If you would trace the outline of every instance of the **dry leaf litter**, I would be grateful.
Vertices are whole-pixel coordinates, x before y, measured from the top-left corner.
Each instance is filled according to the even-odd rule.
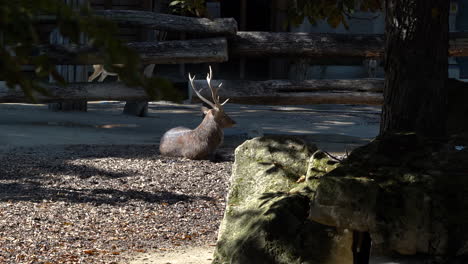
[[[232,156],[224,157],[224,161],[193,161],[159,156],[157,145],[108,146],[98,145],[75,145],[75,146],[32,148],[15,148],[1,154],[0,179],[0,263],[125,263],[133,253],[173,249],[178,247],[214,244],[219,224],[224,211],[228,180],[231,170]]]

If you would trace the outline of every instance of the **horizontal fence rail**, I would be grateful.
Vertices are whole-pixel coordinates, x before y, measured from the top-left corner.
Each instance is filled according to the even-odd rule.
[[[147,11],[127,10],[95,10],[94,12],[96,15],[104,17],[115,22],[121,26],[134,26],[139,28],[143,28],[176,32],[182,32],[203,35],[213,35],[222,36],[235,35],[237,31],[237,23],[235,19],[231,18],[219,18],[212,20],[205,18],[198,18],[165,14]],[[54,16],[40,16],[37,22],[48,23],[54,23],[56,19]]]
[[[189,63],[223,62],[228,60],[228,45],[225,38],[208,38],[202,39],[150,42],[140,42],[128,43],[127,45],[138,53],[139,53],[144,64],[166,64]],[[58,64],[99,64],[104,62],[104,58],[99,51],[88,46],[68,45],[54,45],[50,44],[37,47],[37,54],[47,54],[51,61]]]
[[[313,58],[325,63],[328,60],[336,61],[357,58],[382,58],[384,54],[385,36],[382,34],[350,34],[328,33],[265,32],[249,32],[239,31],[234,38],[230,39],[230,54],[238,56],[258,57],[271,56],[276,56],[305,58]],[[449,51],[449,56],[458,57],[463,57],[468,56],[468,33],[462,32],[450,32]]]
[[[62,86],[52,83],[43,84],[51,96],[47,96],[36,92],[33,95],[37,103],[44,103],[59,102],[69,100],[80,100],[91,101],[114,100],[119,101],[136,100],[151,100],[143,88],[139,87],[127,87],[123,82],[84,82],[82,83],[70,83],[66,86]],[[4,82],[0,82],[0,103],[20,103],[27,102],[32,103],[20,88],[11,89],[6,86]]]
[[[214,86],[222,81],[223,85],[219,92],[221,99],[230,98],[230,102],[246,104],[319,104],[380,104],[382,100],[383,80],[373,79],[361,79],[359,80],[318,80],[296,81],[282,80],[254,81],[211,80]],[[85,83],[71,83],[66,86],[50,83],[44,84],[50,95],[48,96],[37,93],[33,95],[37,102],[46,103],[67,100],[84,100],[88,101],[115,100],[119,101],[128,100],[150,100],[144,89],[139,87],[128,87],[122,82],[87,82]],[[20,89],[10,89],[0,82],[0,103],[7,103],[28,102],[28,99]],[[206,81],[195,81],[196,88],[202,89],[201,94],[207,98],[211,97]],[[192,97],[193,102],[199,102],[197,97]]]
[[[367,59],[382,59],[384,54],[385,36],[381,34],[355,34],[268,32],[253,32],[237,31],[237,22],[231,18],[210,20],[205,18],[193,18],[142,11],[124,10],[98,10],[95,14],[114,20],[120,25],[168,31],[192,33],[206,38],[152,42],[135,42],[126,44],[140,55],[144,64],[167,64],[225,62],[232,57],[264,57],[307,58],[310,65],[358,65]],[[381,104],[384,81],[377,79],[360,79],[358,80],[310,80],[302,81],[280,80],[258,81],[215,81],[224,83],[220,93],[221,98],[230,98],[233,103],[263,104]],[[47,85],[50,96],[36,94],[37,102],[50,102],[68,100],[150,100],[142,88],[127,87],[122,83],[71,83],[64,87],[52,84]],[[47,54],[55,64],[99,64],[105,61],[99,51],[88,46],[70,45],[42,45],[37,48],[36,54]],[[468,33],[450,32],[449,56],[468,57]],[[11,102],[27,102],[27,98],[21,91],[8,89],[4,84],[0,84],[0,103]],[[39,22],[54,22],[54,17],[42,16]],[[198,87],[205,87],[207,83],[197,80]],[[209,97],[208,89],[203,89],[204,95]],[[465,83],[456,85],[466,87]]]
[[[381,58],[384,53],[384,35],[323,34],[307,33],[283,33],[261,32],[238,32],[234,38],[226,38],[222,37],[154,42],[136,42],[127,44],[141,55],[144,63],[165,64],[222,62],[227,61],[229,57],[275,57],[306,58],[311,59],[311,64],[324,65],[346,65],[361,64],[365,58]],[[77,46],[43,45],[37,48],[39,54],[48,54],[55,63],[62,64],[98,64],[104,61],[97,51],[85,46]],[[460,38],[450,40],[449,56],[468,56],[468,39]]]
[[[222,82],[223,84],[218,93],[222,100],[229,98],[232,103],[268,105],[288,105],[311,104],[360,104],[377,105],[382,103],[383,97],[382,95],[384,83],[383,79],[353,79],[351,80],[306,80],[302,81],[280,80],[256,81],[232,80],[212,80],[212,85],[217,85]],[[201,94],[208,99],[211,96],[206,81],[198,80],[194,82],[197,89],[202,89]],[[192,95],[191,102],[200,102],[198,97]]]
[[[235,35],[237,31],[237,23],[235,19],[231,18],[218,18],[213,20],[205,18],[197,18],[173,15],[151,12],[145,11],[123,10],[96,10],[95,14],[109,19],[116,22],[120,25],[125,26],[136,26],[151,29],[162,30],[174,32],[181,32],[205,35],[215,35],[222,36]]]
[[[384,79],[354,79],[352,80],[312,80],[300,81],[280,80],[256,81],[212,80],[212,86],[222,82],[223,86],[219,91],[220,100],[230,98],[230,102],[245,104],[295,105],[302,104],[361,104],[378,105],[382,103]],[[42,103],[54,102],[66,100],[84,100],[89,101],[112,100],[120,101],[131,100],[151,100],[143,88],[137,87],[128,87],[122,82],[109,82],[99,83],[87,82],[85,83],[71,83],[66,86],[50,83],[45,84],[50,96],[35,93],[36,101]],[[4,82],[0,82],[0,103],[17,103],[30,102],[25,94],[19,89],[9,89]],[[456,98],[458,94],[465,99],[468,89],[468,83],[453,79],[448,79],[447,88],[449,94]],[[199,89],[203,89],[200,93],[208,99],[211,95],[207,86],[206,81],[197,80],[194,85]],[[192,97],[192,102],[199,102],[198,98]]]

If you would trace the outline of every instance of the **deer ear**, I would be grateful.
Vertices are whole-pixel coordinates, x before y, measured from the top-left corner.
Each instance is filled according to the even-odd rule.
[[[210,109],[204,106],[202,106],[201,109],[204,114],[207,114]]]

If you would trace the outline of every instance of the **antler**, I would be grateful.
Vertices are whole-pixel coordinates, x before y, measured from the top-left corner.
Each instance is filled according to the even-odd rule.
[[[218,110],[222,106],[228,102],[229,98],[224,101],[224,102],[220,104],[219,101],[220,97],[218,96],[218,92],[219,88],[223,85],[222,84],[221,82],[217,87],[213,88],[211,85],[212,73],[212,69],[210,65],[209,68],[209,72],[206,77],[207,83],[212,95],[212,97],[214,104],[200,94],[200,92],[204,89],[197,90],[194,85],[194,82],[195,76],[192,77],[189,72],[189,77],[192,88],[200,99],[209,105],[213,108],[217,108]]]
[[[195,88],[194,83],[195,75],[192,77],[189,72],[189,77],[190,83],[192,87],[192,88],[198,97],[203,101],[209,105],[213,108],[217,107],[211,102],[200,94],[200,92],[202,89],[199,91]]]
[[[223,106],[229,99],[229,98],[224,101],[224,102],[220,104],[219,101],[220,97],[218,95],[218,91],[219,89],[222,85],[222,83],[219,84],[218,87],[214,88],[211,86],[212,73],[212,69],[210,65],[209,67],[209,72],[207,75],[206,79],[209,87],[211,91],[213,100],[217,106]]]

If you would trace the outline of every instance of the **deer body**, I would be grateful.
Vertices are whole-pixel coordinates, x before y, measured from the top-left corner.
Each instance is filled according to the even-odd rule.
[[[173,128],[166,132],[161,140],[160,149],[161,153],[168,156],[177,156],[192,159],[203,159],[212,156],[218,147],[222,144],[224,135],[223,130],[212,120],[205,118],[201,124],[196,128],[192,130],[184,127],[179,127]]]
[[[191,159],[204,159],[213,157],[217,148],[222,144],[224,136],[223,129],[235,125],[235,121],[230,118],[224,111],[222,107],[227,100],[222,104],[219,103],[219,98],[217,95],[217,89],[212,88],[210,84],[211,76],[211,67],[210,69],[210,73],[207,78],[208,83],[212,93],[214,104],[208,101],[200,95],[193,85],[193,78],[190,77],[192,87],[198,96],[204,101],[211,105],[212,110],[202,106],[202,110],[205,114],[205,117],[199,126],[192,130],[184,127],[179,127],[173,128],[166,132],[161,139],[160,146],[160,151],[161,155],[183,157]]]

